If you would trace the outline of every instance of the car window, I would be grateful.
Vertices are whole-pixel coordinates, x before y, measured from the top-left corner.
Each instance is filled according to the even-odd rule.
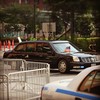
[[[51,49],[49,45],[50,44],[44,43],[43,44],[42,49],[44,53],[48,53],[46,52],[51,51]]]
[[[98,72],[97,72],[93,80],[92,84],[90,88],[90,93],[96,94],[100,95],[100,71]]]
[[[15,51],[25,52],[26,50],[26,44],[22,44],[18,45],[15,49]]]
[[[95,94],[100,95],[100,93],[98,89],[100,89],[100,71],[94,71],[90,73],[85,79],[82,83],[80,87],[79,86],[79,91],[90,93],[91,93]]]
[[[36,49],[36,44],[34,43],[28,43],[26,49],[27,52],[34,52]]]
[[[36,51],[46,53],[49,51],[51,51],[50,47],[48,43],[37,43],[36,47]]]
[[[36,51],[38,52],[42,52],[42,43],[36,43]]]
[[[72,45],[68,43],[54,43],[53,45],[57,52],[62,53],[66,52],[67,50],[69,52],[70,49],[70,53],[79,52],[79,50]]]

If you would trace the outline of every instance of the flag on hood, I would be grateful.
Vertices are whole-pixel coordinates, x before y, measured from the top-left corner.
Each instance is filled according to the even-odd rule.
[[[70,46],[69,46],[67,47],[66,47],[64,52],[70,52]]]

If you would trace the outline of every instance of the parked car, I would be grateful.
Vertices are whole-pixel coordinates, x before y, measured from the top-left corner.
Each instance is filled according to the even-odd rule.
[[[45,62],[50,64],[50,68],[58,68],[61,73],[64,73],[69,71],[74,68],[81,69],[83,69],[89,67],[94,64],[100,64],[100,60],[95,57],[97,56],[93,55],[84,53],[80,51],[80,49],[73,44],[68,41],[25,41],[27,42],[22,42],[17,45],[13,50],[8,51],[4,53],[3,58],[18,58],[25,59],[29,61],[41,62]]]
[[[100,100],[100,65],[96,66],[95,66],[87,68],[82,71],[76,76],[72,79],[68,79],[52,82],[47,84],[42,88],[41,95],[41,100]]]

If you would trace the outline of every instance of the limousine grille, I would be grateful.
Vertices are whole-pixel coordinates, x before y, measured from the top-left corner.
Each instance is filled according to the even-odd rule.
[[[89,63],[94,62],[98,61],[97,60],[97,58],[95,57],[84,57],[86,58],[81,58],[81,61],[84,62],[88,63],[89,61]]]

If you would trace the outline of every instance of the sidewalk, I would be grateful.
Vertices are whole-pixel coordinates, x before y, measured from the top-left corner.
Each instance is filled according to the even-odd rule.
[[[3,56],[3,53],[5,52],[1,51],[0,52],[0,60]]]

